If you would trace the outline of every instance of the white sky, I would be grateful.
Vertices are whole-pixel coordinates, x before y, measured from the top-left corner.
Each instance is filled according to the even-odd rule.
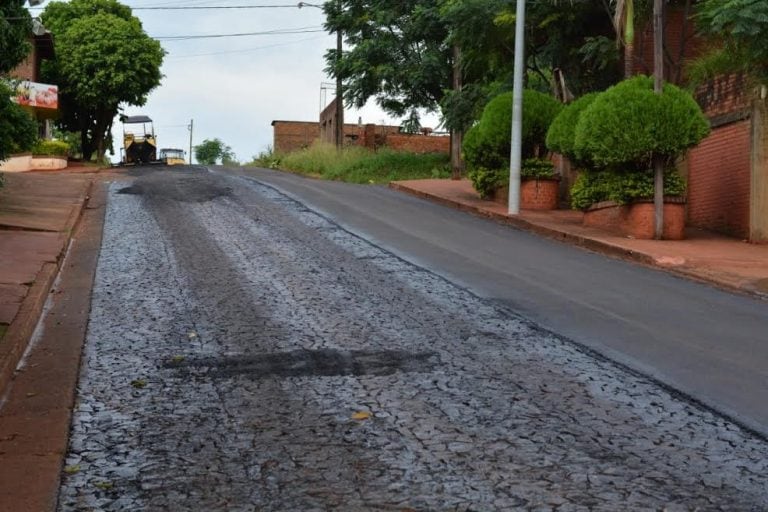
[[[247,161],[273,143],[271,120],[317,121],[321,104],[321,82],[333,82],[324,72],[324,52],[336,44],[335,35],[318,32],[287,35],[269,35],[161,42],[167,52],[162,69],[165,76],[160,87],[153,91],[145,107],[129,107],[124,110],[127,115],[146,114],[153,118],[159,147],[189,148],[188,122],[194,118],[194,145],[205,139],[218,137],[231,147],[240,161]],[[178,10],[135,10],[134,15],[141,19],[145,30],[151,37],[252,32],[286,29],[321,29],[325,18],[321,9],[309,7],[295,8],[299,1],[279,0],[121,0],[130,7],[171,6],[283,5],[292,7],[273,9]],[[359,115],[365,123],[399,124],[399,120],[391,118],[370,101],[361,111],[347,109],[345,122],[357,123]],[[123,126],[117,121],[113,131],[117,161]],[[423,117],[422,125],[434,127],[439,122],[436,115]],[[332,85],[327,94],[327,103],[334,98]]]

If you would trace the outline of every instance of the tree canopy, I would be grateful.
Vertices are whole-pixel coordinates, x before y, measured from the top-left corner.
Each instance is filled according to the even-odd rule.
[[[23,6],[25,0],[6,0],[0,6],[0,76],[8,73],[20,63],[28,54],[30,46],[27,40],[31,31],[31,19],[27,10]],[[10,100],[12,93],[11,88],[0,81],[0,161],[4,160],[11,153],[29,149],[34,143],[37,137],[37,129],[34,120],[16,104]]]
[[[447,128],[463,129],[475,121],[490,97],[510,89],[514,47],[514,5],[506,0],[406,0],[395,2],[380,0],[343,0],[325,2],[326,28],[331,31],[342,30],[346,45],[339,59],[335,49],[326,54],[327,70],[334,76],[340,75],[345,83],[345,103],[359,107],[372,97],[387,112],[400,117],[416,109],[442,112]],[[530,2],[527,15],[526,60],[529,87],[550,90],[554,69],[562,73],[571,89],[577,93],[603,89],[621,79],[612,15],[608,0],[576,0],[565,2]],[[451,91],[454,44],[461,50],[460,63],[465,82],[461,91]]]
[[[194,152],[197,162],[204,165],[214,165],[219,161],[225,164],[234,162],[235,156],[231,148],[218,138],[212,139],[205,139],[201,144],[194,146]]]
[[[768,3],[764,0],[704,0],[698,4],[697,20],[702,31],[718,41],[718,45],[695,64],[693,69],[694,79],[707,79],[718,73],[741,72],[763,81],[768,81]]]
[[[83,157],[89,160],[94,152],[100,160],[111,143],[111,131],[113,120],[123,105],[141,106],[146,102],[148,94],[161,83],[160,67],[165,53],[158,42],[145,33],[139,20],[131,14],[130,8],[114,0],[73,0],[69,3],[55,2],[48,5],[43,14],[43,22],[56,38],[56,59],[45,68],[46,79],[59,86],[61,118],[59,122],[64,129],[80,133]]]

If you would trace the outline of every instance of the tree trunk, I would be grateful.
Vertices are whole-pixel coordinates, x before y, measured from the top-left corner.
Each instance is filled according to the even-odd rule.
[[[624,51],[624,78],[627,79],[632,77],[634,73],[634,41],[629,42],[625,42]]]

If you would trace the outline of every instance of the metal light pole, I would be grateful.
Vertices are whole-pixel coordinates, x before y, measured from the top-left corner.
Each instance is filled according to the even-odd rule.
[[[514,58],[513,100],[511,134],[510,174],[509,185],[508,215],[519,215],[520,203],[520,184],[522,140],[522,98],[524,63],[524,38],[525,16],[525,0],[517,0],[516,23]]]
[[[654,0],[653,23],[654,27],[654,89],[656,94],[663,94],[663,0]],[[664,210],[664,162],[658,155],[654,160],[654,200],[655,224],[654,237],[659,240],[663,238]]]

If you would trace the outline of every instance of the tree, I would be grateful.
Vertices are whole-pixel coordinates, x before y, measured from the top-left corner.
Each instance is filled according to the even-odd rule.
[[[111,141],[110,136],[113,120],[123,105],[144,105],[148,94],[161,83],[160,67],[165,53],[158,42],[145,33],[139,20],[131,14],[131,9],[114,0],[73,0],[69,3],[55,2],[48,5],[43,15],[44,25],[54,33],[57,44],[56,59],[45,68],[46,79],[59,85],[61,118],[59,123],[64,129],[80,133],[83,158],[88,160],[95,152],[98,160],[102,159]]]
[[[28,12],[23,6],[25,0],[10,0],[0,4],[0,75],[6,74],[25,58],[29,52],[30,46],[27,40],[31,30],[31,19]],[[12,89],[0,82],[0,161],[4,160],[11,153],[29,149],[37,139],[37,128],[33,119],[16,104],[11,101]]]
[[[718,44],[697,63],[693,78],[708,79],[719,73],[741,72],[764,82],[768,80],[768,3],[764,0],[704,0],[698,4],[698,17],[699,27],[712,38],[716,39]]]
[[[235,162],[235,156],[230,147],[225,144],[218,138],[212,139],[205,139],[201,144],[194,146],[195,157],[198,162],[205,165],[215,165],[217,161],[221,161],[225,164],[230,164]]]

